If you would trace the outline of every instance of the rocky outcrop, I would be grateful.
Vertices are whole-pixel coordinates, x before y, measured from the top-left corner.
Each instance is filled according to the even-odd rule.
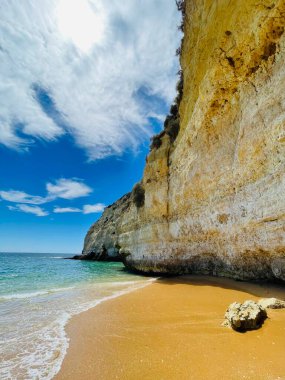
[[[90,228],[85,238],[83,251],[82,255],[73,257],[76,259],[87,260],[114,261],[121,261],[122,259],[119,252],[120,248],[119,243],[119,232],[117,227],[122,216],[129,209],[131,200],[131,193],[128,193],[113,204],[105,208],[102,217],[95,223]]]
[[[222,326],[230,327],[236,331],[243,332],[250,330],[254,330],[260,328],[267,317],[267,314],[264,308],[263,308],[257,303],[253,301],[249,300],[242,303],[235,302],[230,305],[225,314],[225,321]]]
[[[135,204],[131,195],[127,195],[126,205],[112,206],[90,230],[85,240],[84,253],[101,252],[103,245],[110,255],[119,250],[129,268],[145,272],[174,273],[203,273],[249,280],[256,279],[285,280],[285,65],[285,1],[277,0],[203,1],[187,0],[182,7],[184,15],[184,35],[181,51],[182,85],[179,85],[179,115],[174,117],[180,124],[174,139],[166,130],[158,136],[148,157],[141,184],[144,196],[143,205]]]
[[[285,308],[285,301],[274,298],[266,298],[258,301],[258,305],[265,309],[267,308],[272,309],[281,309]]]

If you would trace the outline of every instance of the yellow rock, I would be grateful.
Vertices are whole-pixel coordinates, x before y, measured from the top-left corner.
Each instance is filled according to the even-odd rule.
[[[179,109],[181,124],[177,140],[171,145],[168,135],[163,135],[161,147],[150,152],[142,181],[145,191],[145,205],[138,210],[131,200],[112,225],[116,229],[112,239],[108,238],[110,249],[116,244],[122,253],[127,252],[126,264],[138,270],[160,272],[186,272],[207,273],[244,279],[285,279],[285,105],[285,1],[222,0],[216,1],[187,0],[181,58],[183,73],[183,94]],[[90,236],[85,242],[84,252],[88,253],[105,243],[103,238],[95,243]]]

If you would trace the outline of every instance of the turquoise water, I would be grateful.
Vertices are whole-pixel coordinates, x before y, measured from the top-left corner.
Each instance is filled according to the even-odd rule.
[[[122,263],[109,263],[66,260],[63,258],[71,255],[55,254],[28,253],[0,253],[0,379],[50,379],[56,374],[60,367],[68,346],[68,338],[65,333],[64,327],[71,316],[79,313],[97,305],[103,301],[120,295],[147,284],[146,278],[125,272]]]

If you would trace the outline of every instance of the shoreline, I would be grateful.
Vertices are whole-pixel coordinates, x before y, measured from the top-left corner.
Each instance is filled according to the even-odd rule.
[[[127,281],[127,283],[132,284],[133,287],[115,291],[115,293],[94,301],[93,305],[84,310],[78,312],[74,314],[69,314],[65,317],[60,326],[62,331],[63,346],[62,350],[57,352],[54,357],[57,359],[61,358],[60,362],[54,364],[52,371],[52,377],[47,377],[54,380],[61,370],[63,361],[64,361],[68,351],[69,347],[70,338],[67,332],[67,328],[70,323],[72,323],[73,319],[98,307],[102,304],[116,299],[127,295],[131,293],[144,288],[150,285],[158,279],[156,278],[152,278],[144,281]],[[124,282],[119,282],[120,284],[124,284]]]
[[[228,279],[205,276],[182,276],[170,278],[160,278],[143,287],[104,302],[71,318],[65,330],[69,340],[69,345],[60,370],[54,379],[59,380],[87,379],[94,378],[99,380],[116,379],[126,380],[130,379],[191,379],[195,380],[224,379],[280,380],[285,378],[285,310],[268,310],[268,318],[261,329],[241,334],[221,326],[226,308],[234,301],[242,302],[248,299],[256,300],[260,298],[273,297],[285,299],[285,288],[280,285],[264,283],[263,284],[240,282]]]
[[[18,279],[18,275],[8,276],[12,279],[9,284],[11,291],[14,284],[13,293],[9,292],[9,287],[1,289],[3,293],[0,297],[1,305],[1,342],[0,379],[26,379],[35,378],[52,379],[60,369],[69,345],[69,339],[65,327],[73,317],[98,306],[101,303],[119,297],[132,291],[148,285],[153,279],[138,278],[132,275],[127,274],[122,271],[122,266],[103,265],[95,263],[92,267],[92,282],[87,276],[83,276],[70,287],[68,283],[58,282],[52,278],[42,284],[40,290],[36,283],[34,289],[25,289],[25,294],[14,279]],[[54,266],[60,264],[60,260],[54,260],[49,263],[55,270],[60,269]],[[66,275],[70,276],[72,270],[67,264]],[[41,262],[37,260],[36,265],[43,266]],[[20,262],[20,267],[25,266]],[[80,269],[79,275],[83,274]]]

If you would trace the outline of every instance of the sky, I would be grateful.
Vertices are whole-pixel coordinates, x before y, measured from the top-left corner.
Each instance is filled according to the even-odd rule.
[[[161,130],[163,121],[176,94],[175,88],[179,66],[175,53],[182,37],[177,27],[180,23],[180,17],[174,0],[24,0],[1,0],[0,7],[0,251],[13,252],[58,252],[78,253],[82,251],[84,236],[89,228],[101,215],[105,207],[132,189],[133,185],[141,179],[151,136]]]

